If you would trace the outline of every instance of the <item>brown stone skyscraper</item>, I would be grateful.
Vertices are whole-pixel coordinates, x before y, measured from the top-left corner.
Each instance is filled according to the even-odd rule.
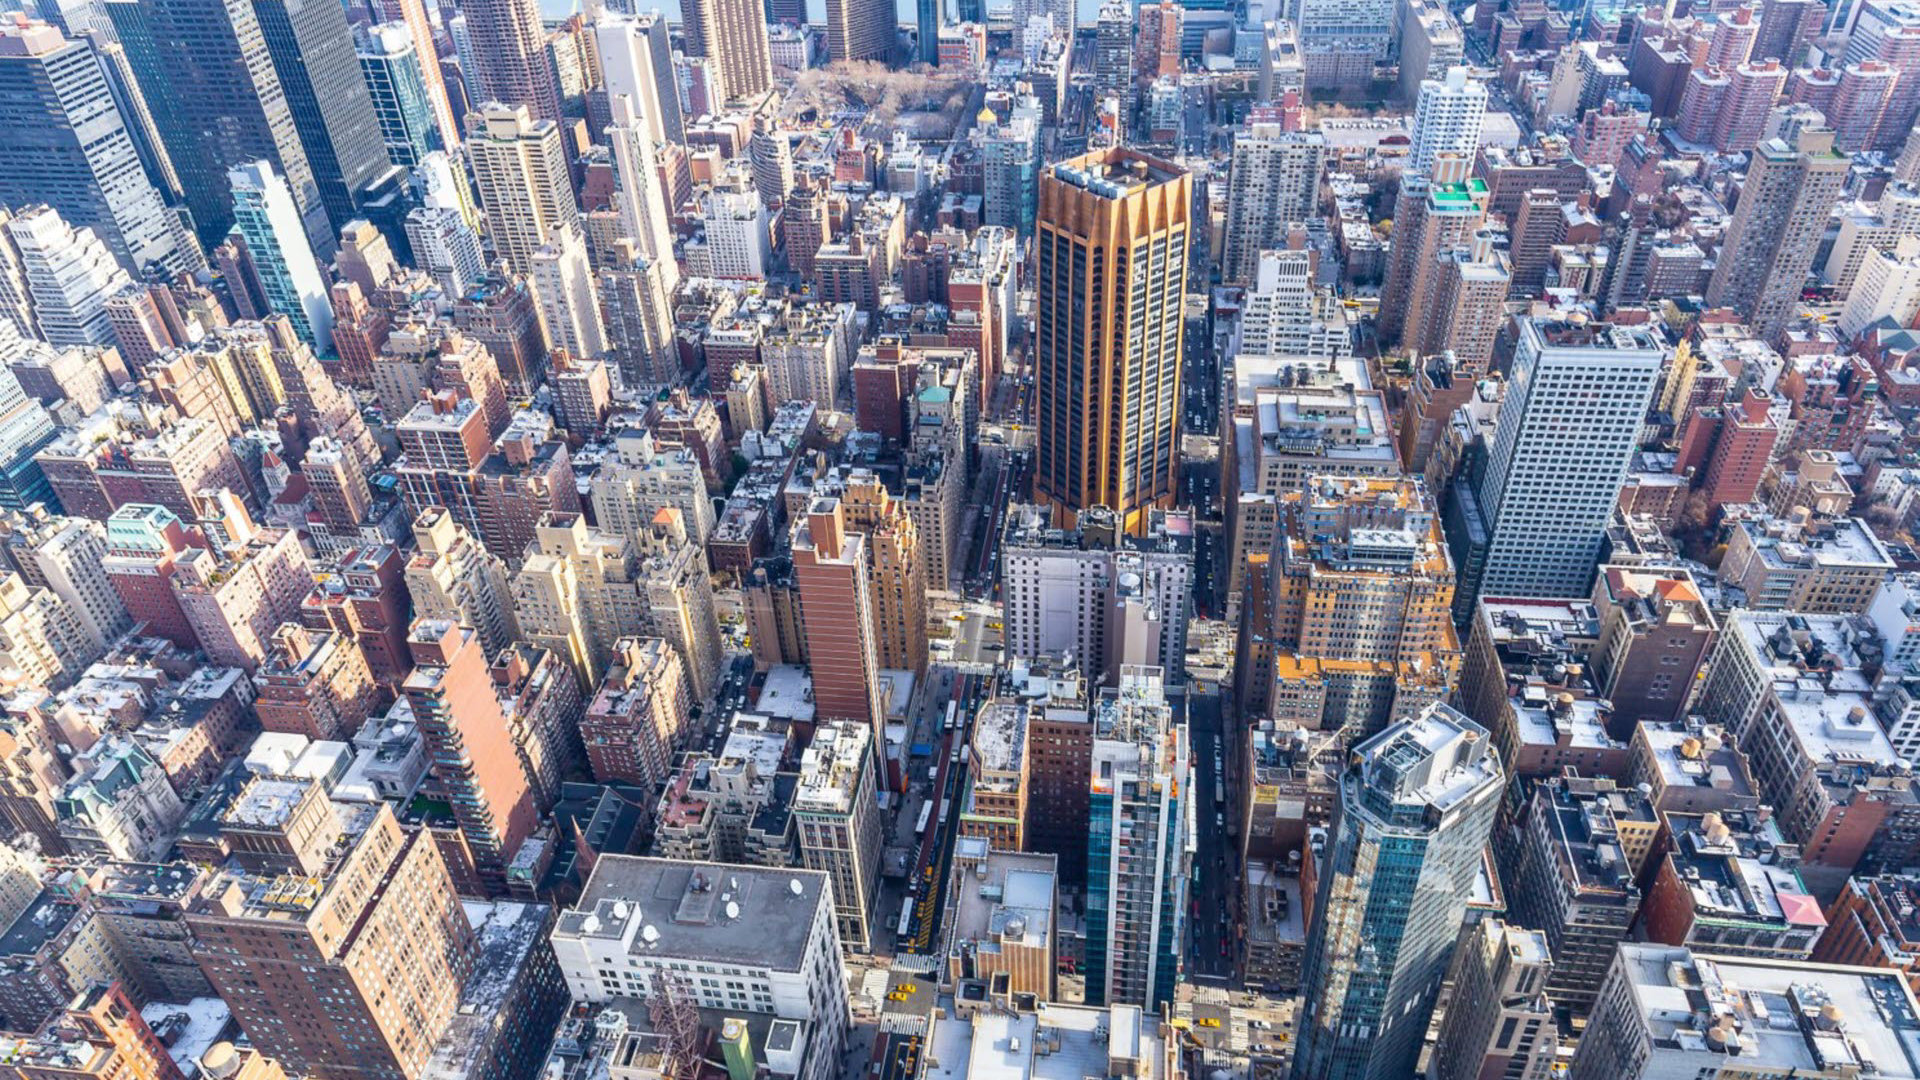
[[[872,615],[875,623],[877,659],[882,668],[907,670],[919,674],[925,671],[928,657],[927,616],[927,580],[914,521],[899,501],[894,500],[876,475],[866,471],[854,471],[842,496],[842,507],[849,529],[867,534]]]
[[[869,60],[889,62],[895,44],[897,17],[892,0],[826,0],[829,61]]]
[[[537,0],[472,0],[462,5],[473,49],[470,98],[476,105],[494,101],[527,107],[535,120],[560,121],[561,114],[553,70],[547,56],[546,41]]]
[[[1035,493],[1064,526],[1075,512],[1095,504],[1113,508],[1128,533],[1145,533],[1150,508],[1171,506],[1177,481],[1184,292],[1189,251],[1191,176],[1170,163],[1128,149],[1098,151],[1048,168],[1040,179],[1036,244],[1038,266],[1034,344],[1037,396]]]
[[[773,85],[768,30],[760,0],[680,0],[687,55],[708,58],[710,71],[718,73],[720,96],[729,101],[738,101],[762,94]]]
[[[508,726],[493,690],[478,632],[447,619],[418,619],[407,641],[417,667],[402,686],[429,749],[434,773],[447,790],[452,809],[474,857],[477,870],[486,881],[503,884],[505,868],[535,826],[536,812],[527,779],[520,767]]]
[[[430,831],[405,832],[385,804],[320,818],[328,826],[312,836],[284,835],[288,846],[302,849],[279,867],[250,871],[229,870],[214,879],[188,918],[203,970],[255,1047],[300,1074],[356,1080],[413,1080],[424,1072],[440,1034],[454,1014],[469,969],[472,932]],[[251,835],[262,835],[275,815],[287,817],[276,791],[268,791],[242,806]],[[490,696],[483,670],[479,683]]]
[[[792,543],[794,571],[800,592],[818,721],[852,720],[870,724],[877,735],[882,718],[877,679],[879,664],[870,591],[866,534],[850,531],[839,499],[825,497],[814,500]]]

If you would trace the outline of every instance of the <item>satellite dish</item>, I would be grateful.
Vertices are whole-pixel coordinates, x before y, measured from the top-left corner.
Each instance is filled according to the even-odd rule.
[[[656,927],[651,924],[646,924],[641,931],[642,940],[650,946],[658,943],[660,934]]]
[[[798,897],[804,895],[804,887],[802,883],[798,878],[789,880],[789,890],[793,896]]]
[[[730,901],[725,905],[725,911],[726,917],[730,920],[738,919],[740,915],[740,909],[738,903]]]

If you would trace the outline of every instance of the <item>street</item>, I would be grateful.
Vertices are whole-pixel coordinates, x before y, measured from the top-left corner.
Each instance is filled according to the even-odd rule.
[[[1189,692],[1188,709],[1189,736],[1193,755],[1193,790],[1197,827],[1195,865],[1196,875],[1189,914],[1189,970],[1195,978],[1232,980],[1237,958],[1237,913],[1239,906],[1237,821],[1231,817],[1233,800],[1227,800],[1221,784],[1228,756],[1223,738],[1222,701],[1217,695]]]

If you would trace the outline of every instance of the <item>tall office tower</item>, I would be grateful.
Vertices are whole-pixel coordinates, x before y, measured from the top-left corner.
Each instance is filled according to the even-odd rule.
[[[302,1073],[366,1080],[421,1080],[437,1040],[455,1011],[472,963],[473,934],[434,836],[429,830],[404,830],[384,803],[344,827],[333,821],[332,805],[305,781],[259,779],[246,789],[227,820],[246,821],[245,811],[272,823],[249,827],[255,870],[227,869],[210,881],[186,915],[202,968],[257,1050]]]
[[[404,568],[406,588],[418,617],[456,622],[476,629],[480,635],[480,646],[486,655],[496,655],[521,636],[513,610],[509,575],[502,561],[488,552],[444,507],[428,507],[411,526],[416,549]]]
[[[234,197],[234,228],[245,240],[270,311],[289,317],[299,338],[321,353],[332,350],[333,314],[326,283],[320,272],[286,183],[265,160],[237,166],[229,171],[228,181]]]
[[[1844,67],[1871,60],[1884,62],[1902,74],[1888,101],[1871,149],[1890,153],[1898,149],[1913,129],[1920,109],[1920,86],[1912,76],[1920,67],[1920,13],[1910,4],[1891,2],[1858,3],[1858,15],[1848,30],[1845,49],[1840,58],[1840,66]]]
[[[1356,748],[1342,775],[1306,951],[1303,1005],[1293,1067],[1295,1080],[1383,1080],[1412,1073],[1442,976],[1446,972],[1500,802],[1504,775],[1486,730],[1449,706],[1436,703],[1415,719],[1394,725]]]
[[[533,121],[558,123],[562,118],[558,89],[536,0],[475,0],[460,9],[466,20],[466,35],[472,51],[461,49],[462,69],[468,83],[468,100],[478,106],[482,103],[503,103],[508,109],[523,108]],[[475,123],[469,118],[467,128],[471,135]]]
[[[1133,96],[1133,55],[1134,41],[1132,8],[1121,0],[1106,0],[1097,13],[1094,82],[1096,98],[1112,97],[1119,102],[1123,129],[1132,110]]]
[[[520,768],[511,733],[493,689],[479,632],[446,619],[418,618],[409,633],[408,644],[417,665],[402,687],[427,746],[433,775],[448,793],[453,811],[482,881],[495,890],[504,888],[506,868],[538,822],[528,778]]]
[[[822,719],[845,719],[867,724],[879,733],[883,715],[877,678],[879,663],[869,580],[868,537],[849,528],[839,499],[827,497],[814,500],[792,540],[794,570],[807,615],[805,631],[811,663],[816,715]]]
[[[392,168],[379,122],[355,49],[353,33],[342,5],[290,0],[252,0],[256,16],[328,217],[336,231],[356,217],[369,189]]]
[[[422,62],[406,23],[389,23],[373,27],[366,34],[357,54],[389,160],[405,169],[418,165],[429,153],[445,148],[423,72]]]
[[[418,207],[408,212],[404,227],[417,267],[432,276],[450,296],[461,296],[484,279],[486,269],[479,237],[458,210],[442,207]]]
[[[635,112],[646,120],[655,144],[685,143],[684,123],[670,43],[667,16],[661,12],[644,12],[631,17],[633,54],[629,60],[610,48],[605,36],[599,40],[602,70],[610,94],[619,89],[642,95]],[[631,64],[630,84],[621,86],[618,68]],[[603,28],[618,19],[604,15],[598,25]]]
[[[127,47],[117,40],[107,41],[104,34],[92,35],[90,42],[101,61],[111,93],[119,107],[129,135],[149,181],[171,206],[180,202],[184,193],[169,152],[136,73]]]
[[[1326,146],[1322,133],[1289,131],[1277,122],[1254,122],[1235,138],[1229,181],[1225,251],[1222,260],[1222,275],[1225,282],[1247,285],[1253,282],[1261,252],[1285,247],[1288,225],[1318,217],[1320,181]]]
[[[1488,529],[1487,547],[1478,582],[1465,570],[1459,588],[1469,595],[1568,597],[1587,595],[1606,529],[1667,353],[1655,336],[1639,328],[1526,319],[1519,322],[1515,358],[1478,495]],[[1456,545],[1455,564],[1466,567],[1480,560],[1464,559]]]
[[[1118,685],[1104,689],[1093,706],[1087,830],[1086,1001],[1108,1005],[1129,1004],[1153,1010],[1172,1002],[1180,966],[1191,866],[1185,827],[1191,808],[1182,801],[1192,793],[1184,694],[1169,696],[1159,667],[1129,665],[1119,673]]]
[[[416,60],[440,146],[447,148],[458,146],[461,140],[461,130],[443,76],[432,23],[427,12],[425,0],[387,0],[375,6],[375,22],[404,24],[411,42],[411,50]]]
[[[686,56],[707,58],[718,98],[728,103],[743,102],[765,93],[773,84],[767,23],[760,0],[680,0]],[[892,9],[887,8],[885,48],[891,51],[893,24]],[[873,58],[886,59],[886,51]]]
[[[866,535],[877,659],[882,668],[924,673],[927,661],[927,582],[914,520],[872,471],[856,470],[848,477],[840,502],[849,529]]]
[[[580,219],[557,123],[546,119],[535,120],[526,107],[491,104],[468,116],[468,152],[495,251],[519,274],[531,273],[534,252],[561,231],[580,231]]]
[[[1152,508],[1170,506],[1176,492],[1184,330],[1183,310],[1188,258],[1191,176],[1176,165],[1130,150],[1116,148],[1083,156],[1046,169],[1041,179],[1037,222],[1038,270],[1034,339],[1037,445],[1034,491],[1062,524],[1078,510],[1101,504],[1118,513],[1124,532],[1144,533]]]
[[[916,46],[915,59],[924,64],[935,66],[939,65],[940,43],[940,34],[943,27],[943,0],[916,0]]]
[[[1543,933],[1489,918],[1465,926],[1447,978],[1451,991],[1432,1057],[1431,1080],[1469,1080],[1513,1076],[1530,1077],[1550,1075],[1560,1046],[1551,1002],[1544,991],[1553,962]]]
[[[76,227],[92,229],[130,275],[141,275],[149,266],[169,277],[205,266],[204,256],[149,179],[102,68],[88,43],[68,40],[52,26],[31,23],[0,28],[0,204],[19,206],[45,201]]]
[[[611,264],[600,270],[598,290],[610,348],[622,384],[630,389],[670,387],[681,381],[682,369],[674,336],[669,275],[678,276],[670,254],[665,261],[655,261],[641,254],[635,241],[624,237],[614,243]]]
[[[1274,545],[1261,604],[1242,607],[1251,639],[1244,647],[1263,653],[1258,669],[1274,671],[1269,686],[1247,685],[1241,699],[1258,704],[1260,713],[1293,720],[1308,730],[1343,731],[1342,745],[1358,742],[1448,693],[1460,669],[1460,644],[1450,619],[1454,576],[1432,499],[1420,479],[1321,476],[1279,497],[1281,531]]]
[[[39,401],[27,396],[12,370],[0,372],[0,508],[23,511],[37,502],[58,508],[59,503],[35,455],[55,439],[58,431],[52,417]]]
[[[894,6],[885,0],[826,0],[828,61],[833,62],[871,60],[886,63],[891,62],[895,41],[897,24]]]
[[[1429,173],[1407,173],[1403,177],[1392,230],[1395,242],[1389,252],[1378,330],[1382,342],[1412,348],[1433,335],[1432,321],[1446,316],[1435,304],[1442,254],[1471,246],[1474,235],[1484,224],[1489,191],[1481,178],[1469,176],[1470,158],[1453,154],[1440,155]]]
[[[1411,143],[1405,169],[1410,172],[1431,173],[1439,153],[1459,153],[1471,160],[1479,147],[1481,131],[1488,105],[1488,92],[1485,85],[1470,76],[1469,69],[1462,66],[1449,69],[1444,80],[1423,80],[1416,103],[1411,132]]]
[[[576,358],[596,358],[606,351],[607,342],[596,290],[584,243],[577,231],[562,229],[552,233],[547,242],[532,254],[531,279],[551,348],[563,349]]]
[[[1831,129],[1802,128],[1792,146],[1777,138],[1761,144],[1752,154],[1747,181],[1727,230],[1705,297],[1710,305],[1735,308],[1760,337],[1768,339],[1779,333],[1798,309],[1801,289],[1842,184],[1848,175],[1850,158],[1834,149]]]
[[[25,208],[4,224],[13,249],[18,253],[27,297],[40,338],[56,346],[113,345],[115,338],[107,307],[108,300],[131,283],[108,249],[90,229],[71,227],[53,208],[42,205]]]
[[[310,244],[321,254],[331,253],[333,233],[319,187],[253,4],[246,0],[115,0],[106,5],[159,127],[203,246],[210,249],[224,240],[233,222],[228,169],[264,159],[287,181]]]
[[[844,950],[861,953],[871,951],[885,828],[876,799],[879,784],[875,748],[878,730],[861,721],[834,720],[820,724],[802,757],[791,807],[798,833],[802,866],[828,873],[834,898],[836,922]]]

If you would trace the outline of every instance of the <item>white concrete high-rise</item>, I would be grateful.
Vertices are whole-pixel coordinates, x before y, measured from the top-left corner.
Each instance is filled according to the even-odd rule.
[[[486,270],[483,252],[477,235],[458,211],[447,207],[422,206],[409,211],[404,226],[418,268],[433,276],[451,296],[460,296],[484,278]]]
[[[577,232],[562,229],[533,254],[531,278],[549,343],[552,348],[565,350],[576,358],[596,358],[606,351],[607,342],[592,271],[586,254],[584,242]]]
[[[234,201],[234,231],[243,236],[270,310],[289,316],[297,334],[319,354],[332,349],[333,314],[327,285],[302,227],[302,220],[288,185],[265,160],[236,166],[227,172]]]
[[[652,40],[646,26],[632,18],[608,17],[595,27],[613,123],[607,133],[613,149],[618,191],[616,196],[623,232],[637,241],[646,257],[672,264],[673,254],[669,211],[659,178],[656,153],[664,131]],[[664,268],[670,291],[678,281],[677,267]]]
[[[1909,326],[1920,311],[1920,239],[1908,234],[1887,249],[1874,249],[1866,253],[1856,280],[1838,320],[1840,332],[1850,340],[1867,326],[1883,318],[1891,318],[1901,327]]]
[[[72,227],[50,206],[35,206],[20,211],[5,225],[19,255],[20,267],[40,337],[56,346],[111,345],[115,340],[107,309],[107,299],[131,283],[130,279],[104,243],[89,229]]]
[[[1284,246],[1286,226],[1319,216],[1320,179],[1326,148],[1325,137],[1319,132],[1285,131],[1279,123],[1255,122],[1235,137],[1229,181],[1226,242],[1222,263],[1223,281],[1244,285],[1253,281],[1260,252]]]
[[[495,103],[469,114],[467,148],[495,250],[517,273],[530,273],[535,251],[562,231],[580,231],[580,219],[558,126],[552,120],[535,120],[525,105],[510,107]]]
[[[718,188],[708,196],[703,221],[713,277],[733,279],[765,280],[771,255],[768,211],[757,191],[750,184],[731,188]]]
[[[1478,148],[1489,99],[1485,85],[1470,76],[1469,69],[1462,66],[1449,69],[1444,80],[1422,80],[1412,123],[1411,142],[1406,168],[1410,172],[1429,173],[1438,154],[1449,152],[1463,154],[1471,161]]]
[[[1613,511],[1668,350],[1644,328],[1525,319],[1518,321],[1518,341],[1507,390],[1479,490],[1479,501],[1490,527],[1484,569],[1474,594],[1541,597],[1571,597],[1588,595],[1608,519]],[[1473,584],[1463,573],[1462,589]]]

